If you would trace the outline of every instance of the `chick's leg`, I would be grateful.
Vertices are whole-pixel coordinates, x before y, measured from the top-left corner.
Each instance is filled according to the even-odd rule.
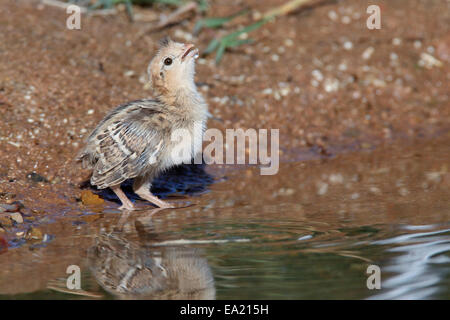
[[[150,182],[148,179],[142,178],[135,178],[134,185],[133,183],[133,188],[134,192],[140,196],[142,198],[152,203],[161,208],[172,208],[175,207],[171,204],[160,199],[154,195],[150,192]]]
[[[118,208],[120,209],[129,210],[134,210],[134,206],[133,204],[128,198],[122,190],[121,191],[120,185],[117,185],[110,188],[113,190],[114,194],[115,193],[122,203],[122,206]]]

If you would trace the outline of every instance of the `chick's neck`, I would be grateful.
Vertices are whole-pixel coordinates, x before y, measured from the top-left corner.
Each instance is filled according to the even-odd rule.
[[[194,81],[190,82],[192,83],[187,83],[182,86],[177,86],[179,87],[169,89],[163,93],[158,93],[158,99],[166,104],[171,106],[175,106],[179,113],[185,116],[194,115],[201,115],[206,111],[206,106],[204,100],[202,96],[198,91]]]

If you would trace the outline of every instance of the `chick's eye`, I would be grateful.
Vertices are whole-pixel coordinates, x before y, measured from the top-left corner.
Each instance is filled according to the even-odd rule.
[[[173,61],[172,60],[171,58],[167,58],[164,60],[164,64],[167,65],[171,65]]]

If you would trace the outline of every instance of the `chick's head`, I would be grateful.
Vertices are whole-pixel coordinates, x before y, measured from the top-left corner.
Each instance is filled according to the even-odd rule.
[[[198,50],[191,44],[178,43],[168,38],[164,38],[160,43],[160,47],[157,53],[148,66],[148,74],[150,82],[153,88],[157,93],[162,95],[166,94],[175,93],[180,90],[185,89],[191,89],[195,88],[194,80],[195,70],[195,61],[198,57]]]

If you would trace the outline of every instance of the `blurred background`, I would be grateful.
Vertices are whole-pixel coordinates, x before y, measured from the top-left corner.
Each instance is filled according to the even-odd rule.
[[[165,256],[166,270],[175,270],[166,280],[154,279],[164,289],[146,291],[144,298],[164,298],[297,299],[302,298],[399,299],[449,298],[450,136],[449,74],[450,51],[450,2],[445,0],[397,0],[393,1],[311,0],[215,1],[151,0],[1,0],[0,5],[0,213],[0,298],[111,298],[138,297],[135,291],[117,293],[97,277],[102,261],[86,259],[97,243],[130,243],[131,253],[120,249],[108,251],[114,258],[132,264],[136,256],[153,261]],[[124,102],[153,96],[147,84],[146,67],[164,36],[199,47],[201,56],[197,61],[196,81],[213,117],[208,121],[209,128],[280,129],[280,172],[273,176],[260,176],[256,166],[213,166],[180,169],[159,180],[155,187],[160,195],[192,202],[192,207],[153,214],[143,223],[140,216],[122,217],[112,194],[98,194],[97,190],[79,188],[88,175],[73,160],[87,135],[111,108]],[[198,273],[204,275],[206,295],[197,296],[187,292],[172,294],[183,275],[176,266],[198,259]],[[80,264],[83,276],[82,291],[75,293],[64,288],[67,265]],[[383,274],[381,290],[368,290],[366,269],[369,264],[379,265]],[[67,8],[73,3],[81,7],[80,29],[69,29]],[[380,29],[368,29],[369,5],[377,5],[380,10]],[[182,247],[192,259],[186,262],[178,257]],[[110,273],[120,277],[122,268]],[[105,232],[114,238],[105,241]]]

